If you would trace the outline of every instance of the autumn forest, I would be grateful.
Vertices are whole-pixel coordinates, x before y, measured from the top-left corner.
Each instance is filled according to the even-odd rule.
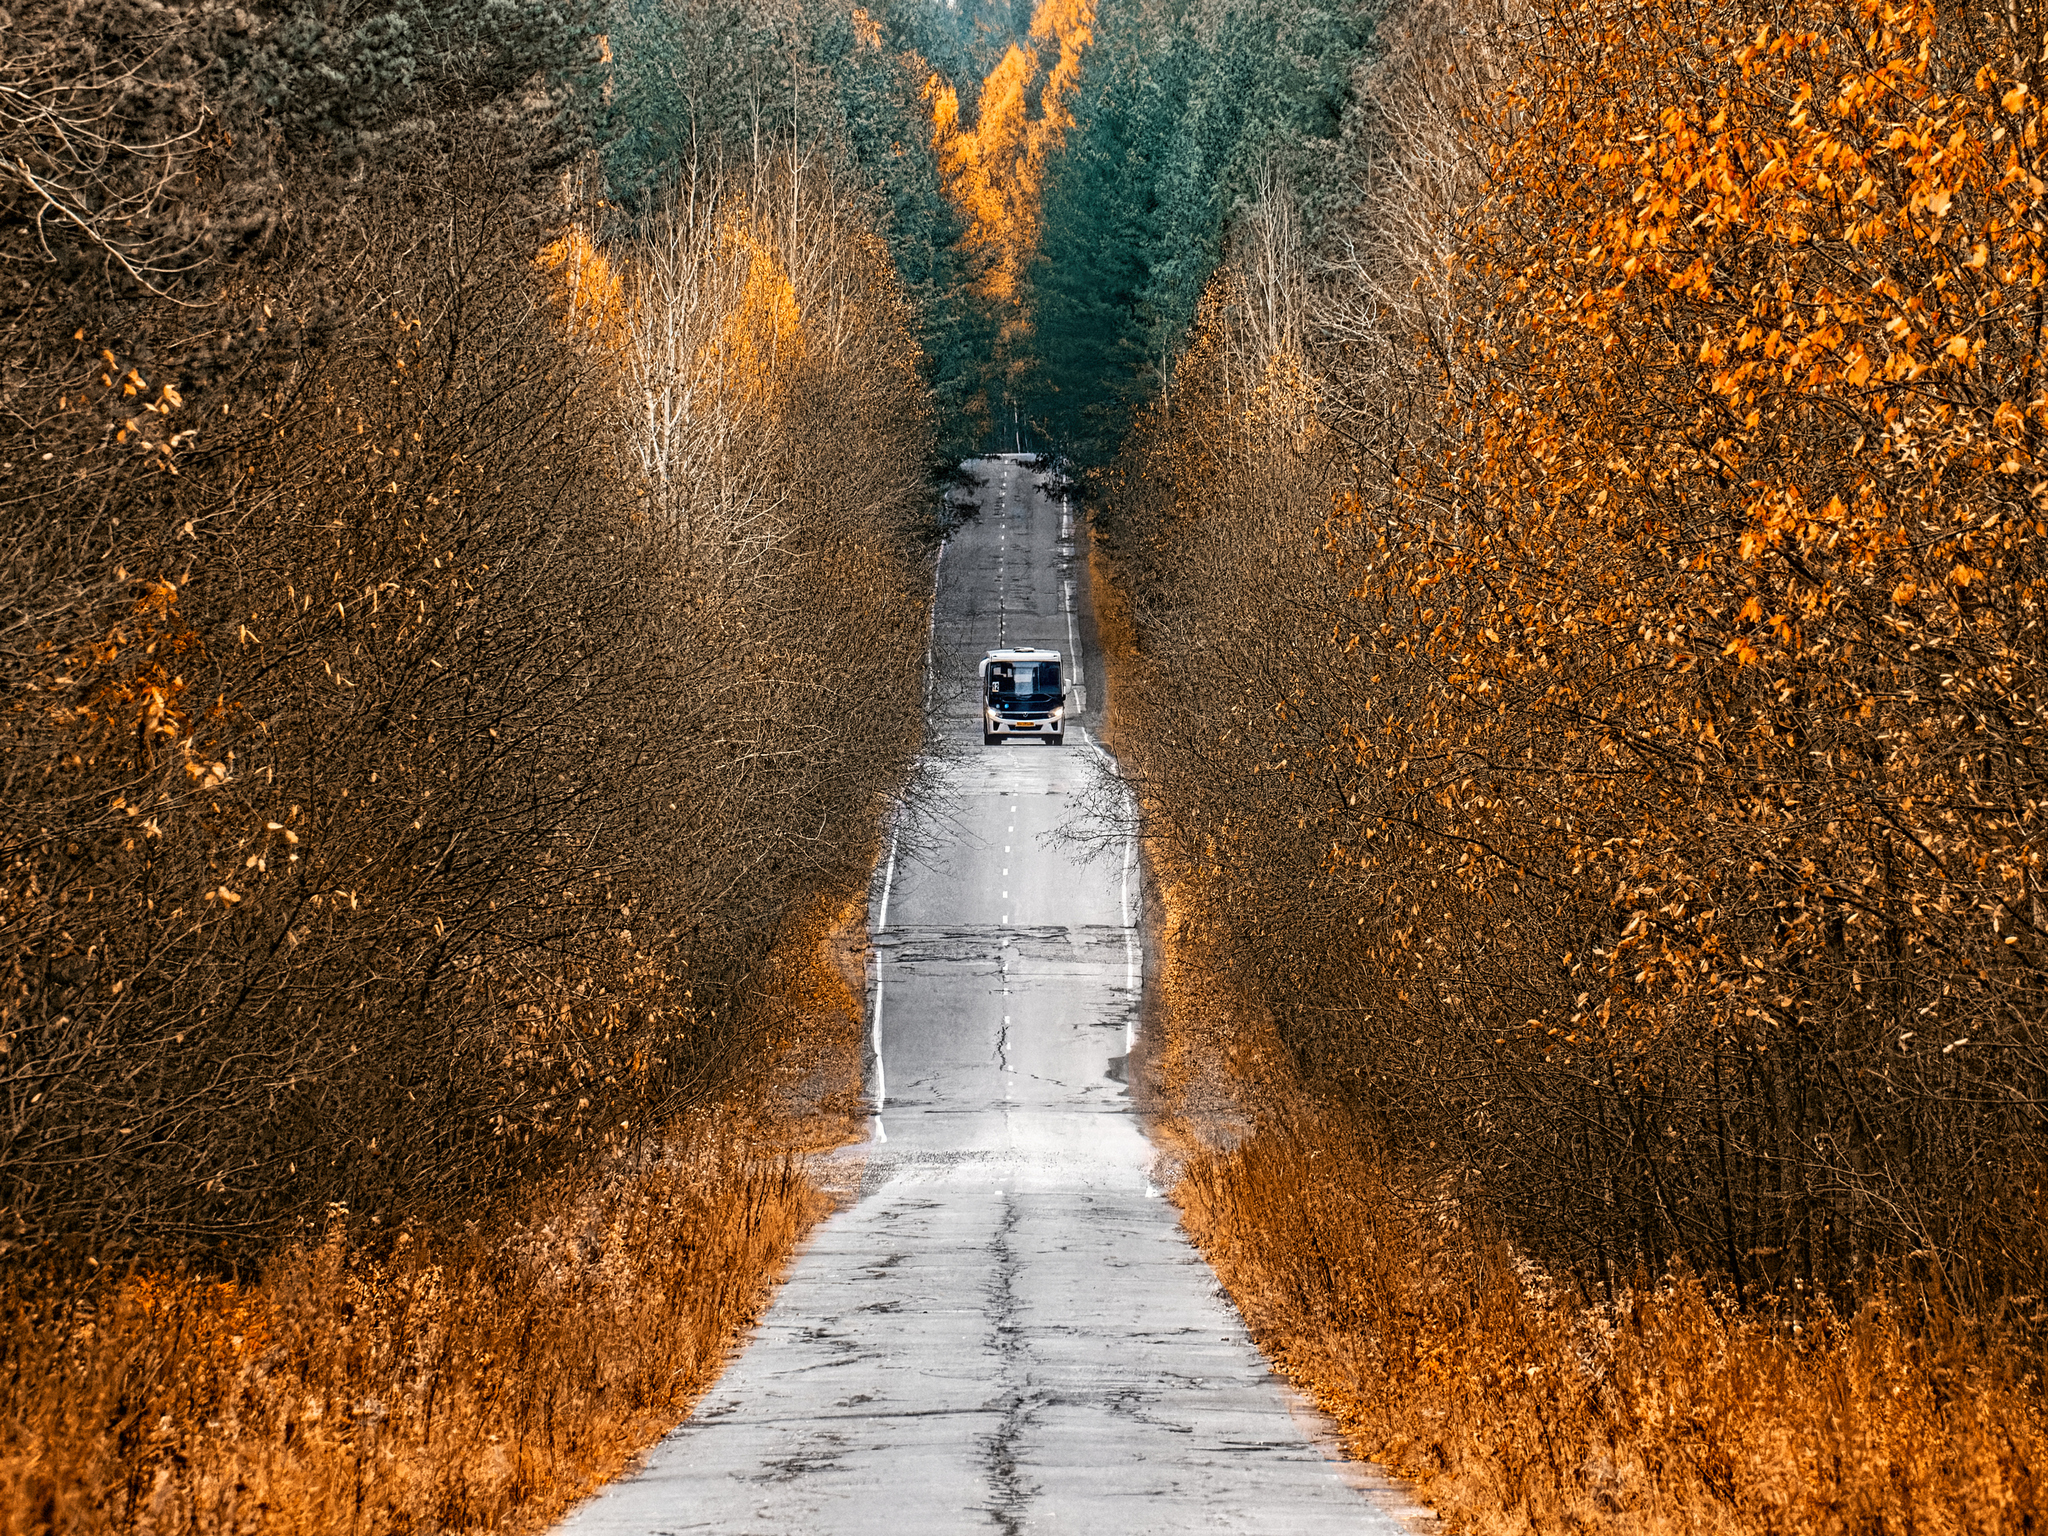
[[[1460,1531],[2036,1531],[2048,1481],[2048,869],[2048,631],[2048,8],[1925,0],[1040,0],[405,0],[394,7],[30,0],[0,15],[0,570],[0,1383],[0,1531],[537,1530],[685,1414],[826,1202],[801,1154],[855,1133],[860,996],[836,968],[891,822],[919,804],[929,594],[966,460],[1021,449],[1080,509],[1110,690],[1101,803],[1142,848],[1155,959],[1147,1105],[1185,1223],[1270,1357]],[[632,1233],[624,1279],[575,1260],[596,1230]]]

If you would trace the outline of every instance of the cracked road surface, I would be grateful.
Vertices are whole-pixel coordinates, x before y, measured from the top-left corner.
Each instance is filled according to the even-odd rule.
[[[814,1234],[753,1340],[682,1427],[560,1528],[577,1536],[685,1533],[1143,1533],[1392,1533],[1405,1529],[1364,1468],[1339,1462],[1321,1421],[1273,1375],[1147,1174],[1152,1158],[1122,1081],[1135,1032],[1140,975],[1134,870],[1115,854],[1085,862],[1053,837],[1092,778],[1099,693],[1092,647],[1073,664],[1086,624],[1085,564],[1075,560],[1072,523],[1027,464],[983,460],[979,514],[953,537],[941,562],[931,710],[953,750],[944,763],[951,798],[927,855],[890,858],[871,901],[871,1087],[882,1090],[868,1144],[841,1154],[861,1193]],[[1055,646],[1068,656],[1067,746],[980,746],[975,663],[996,644]]]

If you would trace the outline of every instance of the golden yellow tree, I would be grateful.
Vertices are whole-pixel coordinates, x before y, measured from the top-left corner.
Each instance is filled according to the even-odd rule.
[[[926,95],[932,115],[934,142],[947,192],[970,222],[969,245],[988,262],[982,293],[1003,310],[1005,334],[1015,337],[1029,323],[1018,307],[1023,273],[1037,250],[1044,168],[1074,120],[1067,106],[1078,83],[1082,57],[1092,39],[1096,0],[1042,0],[1032,22],[1031,37],[1058,45],[1052,68],[1043,70],[1040,50],[1013,43],[983,81],[974,123],[963,124],[958,90],[935,73],[927,80]]]

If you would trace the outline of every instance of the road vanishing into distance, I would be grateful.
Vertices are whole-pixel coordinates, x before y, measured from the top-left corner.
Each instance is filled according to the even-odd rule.
[[[917,857],[894,847],[870,901],[870,1141],[840,1154],[859,1193],[814,1233],[753,1339],[684,1425],[559,1527],[574,1536],[658,1536],[687,1532],[913,1536],[936,1532],[1390,1534],[1409,1528],[1365,1468],[1341,1462],[1324,1424],[1269,1368],[1147,1174],[1153,1160],[1122,1078],[1136,1035],[1142,968],[1136,872],[1127,849],[1084,859],[1064,836],[1103,762],[1092,731],[1102,700],[1072,519],[1025,462],[978,460],[978,513],[955,532],[941,560],[930,694],[946,797]],[[981,745],[976,664],[996,644],[1059,648],[1070,696],[1066,744]]]

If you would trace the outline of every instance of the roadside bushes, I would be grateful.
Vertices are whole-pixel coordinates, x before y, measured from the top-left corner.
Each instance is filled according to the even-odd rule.
[[[1333,256],[1242,230],[1176,381],[1107,490],[1106,543],[1133,596],[1148,679],[1127,735],[1160,865],[1245,1008],[1269,1011],[1306,1089],[1352,1107],[1393,1156],[1497,1218],[1514,1241],[1606,1298],[1675,1266],[1710,1274],[1737,1296],[1856,1298],[1904,1265],[1927,1270],[1973,1311],[2034,1317],[2043,1285],[2041,921],[2035,851],[2042,447],[2039,17],[1996,11],[1819,6],[1790,33],[1753,7],[1572,5],[1502,19],[1424,10],[1362,89],[1361,125],[1383,148]],[[1269,319],[1292,305],[1300,342]]]
[[[752,295],[778,284],[786,355],[754,381],[700,380],[690,408],[745,423],[721,451],[675,462],[663,489],[646,476],[633,382],[617,351],[588,334],[539,252],[560,215],[517,137],[485,124],[412,146],[351,192],[307,184],[297,237],[154,293],[111,278],[11,312],[4,493],[8,601],[0,881],[0,1237],[15,1254],[193,1251],[240,1261],[346,1211],[372,1224],[436,1212],[477,1217],[547,1173],[607,1156],[731,1089],[776,1043],[752,981],[792,914],[859,885],[884,799],[916,750],[924,583],[919,537],[930,425],[885,259],[822,183],[753,187],[806,228],[796,284],[746,196],[720,198],[721,218],[768,235],[697,252],[726,285],[690,313],[700,331],[747,336]],[[710,529],[678,509],[711,502],[727,520]]]
[[[1114,746],[1140,798],[1164,944],[1150,1067],[1185,1220],[1275,1362],[1341,1420],[1354,1451],[1411,1478],[1446,1517],[1477,1530],[2028,1530],[2039,1502],[2039,1374],[2048,1265],[2037,829],[2043,469],[2040,16],[1984,9],[1810,6],[1791,33],[1758,8],[1585,3],[1496,12],[1421,4],[1381,29],[1386,55],[1361,75],[1347,141],[1370,147],[1352,206],[1311,246],[1277,177],[1242,216],[1173,382],[1099,485]]]

